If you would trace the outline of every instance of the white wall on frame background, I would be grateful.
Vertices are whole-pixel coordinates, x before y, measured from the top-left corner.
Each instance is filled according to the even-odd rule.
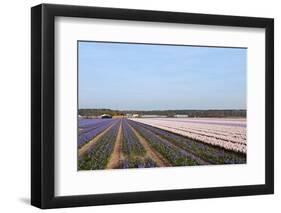
[[[27,204],[30,195],[29,190],[30,170],[29,166],[30,162],[30,147],[29,143],[30,139],[30,66],[30,7],[43,2],[31,0],[27,2],[21,1],[2,2],[1,23],[2,28],[1,33],[2,48],[1,49],[1,78],[0,88],[2,100],[1,109],[2,113],[1,132],[1,139],[4,150],[1,155],[2,170],[1,177],[1,199],[2,203],[1,208],[2,211],[12,211],[35,212],[40,211]],[[281,17],[278,8],[280,8],[278,1],[265,1],[256,3],[239,0],[235,1],[197,1],[191,2],[174,0],[174,1],[87,1],[62,0],[58,1],[43,1],[47,3],[72,4],[80,4],[90,6],[122,7],[140,9],[169,10],[175,11],[218,14],[270,17],[275,17],[275,38],[276,45],[275,52],[278,59],[281,49],[279,42],[281,27],[280,23]],[[277,143],[281,138],[280,130],[276,132],[275,140],[276,172],[275,195],[244,197],[197,200],[157,203],[84,208],[74,209],[66,209],[70,212],[78,211],[87,212],[95,210],[102,212],[128,212],[137,211],[141,212],[151,210],[167,212],[174,211],[190,211],[199,212],[214,211],[218,212],[259,211],[273,211],[278,208],[279,204],[281,190],[280,185],[281,173],[278,169],[281,158],[279,152],[281,146]],[[276,118],[275,125],[276,131],[281,127],[281,113],[280,90],[281,75],[277,71],[275,77],[276,85],[275,106],[276,110],[275,117]],[[276,60],[275,70],[279,70],[280,66],[280,62]],[[67,210],[61,209],[56,212],[64,212]]]

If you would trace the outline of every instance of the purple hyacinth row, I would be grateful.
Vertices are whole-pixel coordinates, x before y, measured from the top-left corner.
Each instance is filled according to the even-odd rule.
[[[89,131],[86,131],[86,132],[78,136],[78,147],[80,147],[92,139],[107,128],[117,120],[113,120],[109,119],[111,120],[103,120],[99,122],[93,122],[91,127],[89,123],[87,124],[87,128],[93,128]]]
[[[138,140],[136,136],[131,129],[128,124],[128,120],[124,118],[122,128],[123,126],[123,139],[122,150],[124,154],[129,155],[143,155],[145,154],[145,150],[141,143]]]
[[[91,127],[92,126],[101,122],[106,121],[103,119],[79,119],[79,123],[78,124],[79,128],[83,128],[82,129]]]

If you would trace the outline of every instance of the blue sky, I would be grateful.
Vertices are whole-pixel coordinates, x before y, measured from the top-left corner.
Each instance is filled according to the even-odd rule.
[[[79,81],[79,108],[106,108],[124,110],[155,110],[178,109],[246,109],[246,73],[247,49],[239,48],[225,48],[205,47],[162,45],[135,44],[121,43],[86,42],[78,42],[79,53],[78,55],[79,65],[78,69]]]

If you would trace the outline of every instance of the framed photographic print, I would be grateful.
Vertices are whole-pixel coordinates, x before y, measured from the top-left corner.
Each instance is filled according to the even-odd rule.
[[[144,202],[266,194],[273,194],[274,188],[274,20],[269,18],[246,17],[108,8],[43,4],[31,8],[31,59],[32,92],[31,189],[31,204],[41,208],[52,208]]]

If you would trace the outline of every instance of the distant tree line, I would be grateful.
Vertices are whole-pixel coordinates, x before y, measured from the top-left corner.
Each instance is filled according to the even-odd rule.
[[[169,117],[173,117],[176,115],[187,115],[190,117],[246,117],[246,110],[193,110],[152,110],[148,111],[132,110],[128,110],[120,111],[122,110],[101,109],[79,109],[78,113],[82,116],[99,116],[103,114],[108,114],[114,116],[120,116],[128,114],[150,115],[164,115]]]
[[[79,109],[78,111],[79,115],[84,116],[99,116],[103,114],[108,114],[112,116],[117,116],[124,115],[121,111],[108,109]]]

